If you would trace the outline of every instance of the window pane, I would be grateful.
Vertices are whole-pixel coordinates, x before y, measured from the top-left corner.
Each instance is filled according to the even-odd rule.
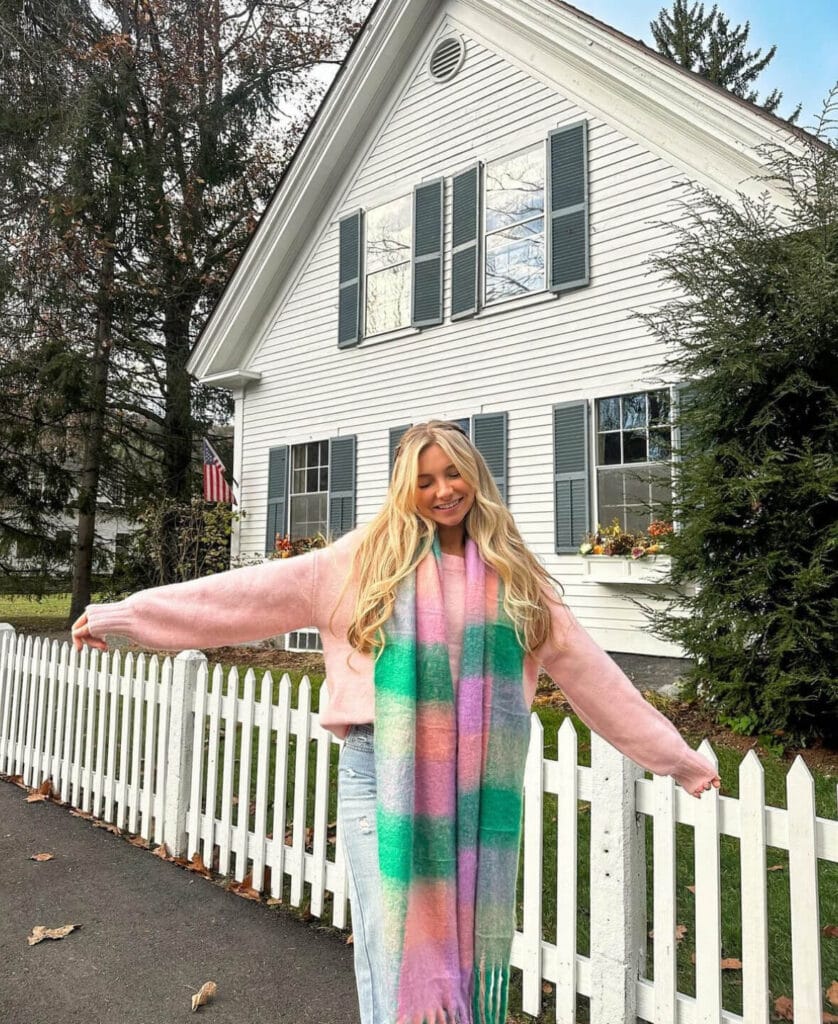
[[[322,466],[319,472],[320,473],[319,482],[319,490],[324,491],[328,490],[328,466]]]
[[[649,461],[661,461],[668,460],[671,456],[671,432],[669,428],[663,429],[658,428],[649,430]]]
[[[307,453],[307,468],[317,466],[319,454],[319,442],[311,442],[306,445]]]
[[[649,423],[669,423],[670,417],[670,397],[668,389],[663,389],[649,393]]]
[[[319,490],[319,469],[315,467],[307,470],[306,487],[307,492],[312,493],[317,493]]]
[[[486,240],[486,302],[544,289],[544,253],[543,220],[538,219],[489,236]]]
[[[650,471],[652,478],[651,495],[651,499],[653,506],[657,506],[663,503],[668,503],[672,501],[672,488],[671,469],[669,465],[657,467],[650,467]]]
[[[598,493],[600,512],[600,521],[604,527],[610,523],[610,518],[606,520],[602,509],[603,505],[616,507],[624,505],[624,493],[623,472],[619,470],[609,470],[598,473]]]
[[[407,195],[369,211],[365,214],[366,236],[366,271],[372,272],[399,264],[409,260],[411,251],[411,196]]]
[[[410,321],[410,263],[401,266],[371,274],[367,278],[366,309],[366,335],[373,335],[409,325]]]
[[[597,400],[598,420],[598,430],[615,430],[620,428],[619,398],[615,397],[611,398]]]
[[[292,449],[292,461],[294,470],[305,468],[305,445],[295,445]]]
[[[641,426],[646,426],[646,393],[638,393],[623,396],[623,428],[629,428]]]
[[[647,461],[647,443],[645,431],[626,431],[624,434],[624,462],[628,463],[643,462]]]
[[[540,146],[486,165],[486,231],[490,232],[542,214],[544,210],[544,149]]]
[[[329,442],[324,440],[320,442],[319,460],[321,466],[328,466],[328,456]]]
[[[598,463],[601,465],[609,465],[620,464],[622,460],[621,458],[620,433],[599,434],[598,438]]]
[[[294,469],[292,476],[292,484],[291,493],[297,494],[305,492],[305,469]]]

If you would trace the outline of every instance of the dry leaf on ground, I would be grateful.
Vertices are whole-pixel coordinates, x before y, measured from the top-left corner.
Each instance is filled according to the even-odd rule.
[[[720,962],[720,968],[723,970],[738,970],[742,969],[742,961],[736,958],[723,958]]]
[[[775,1012],[782,1020],[794,1021],[793,1002],[788,996],[780,996],[775,1000],[774,1007]]]
[[[281,905],[283,901],[279,898],[271,897],[266,901],[266,905],[270,907]]]
[[[143,849],[148,849],[150,843],[145,838],[140,835],[136,835],[128,838],[128,841],[130,844]]]
[[[833,980],[833,981],[825,993],[826,999],[832,1006],[838,1006],[838,981]]]
[[[211,873],[205,865],[200,854],[195,852],[190,862],[186,864],[187,869],[193,872],[200,874],[203,878],[211,879]]]
[[[546,995],[550,995],[553,991],[553,987],[551,983],[545,981],[542,985],[542,992]]]
[[[54,855],[50,853],[39,853],[28,857],[32,860],[38,862],[45,862],[54,859]]]
[[[248,874],[241,882],[232,882],[227,885],[228,890],[246,899],[257,901],[261,901],[261,894],[252,887],[252,875]]]
[[[786,869],[784,864],[775,864],[767,868],[767,871],[777,871]],[[786,998],[785,996],[780,998]]]
[[[695,884],[686,886],[687,890],[694,894],[695,894]]]
[[[350,933],[347,937],[345,941],[345,944],[350,945],[354,945],[354,933]]]
[[[57,928],[51,929],[41,925],[34,926],[32,932],[28,938],[28,944],[32,946],[46,939],[62,939],[80,926],[75,924],[70,924]]]
[[[200,1006],[204,1005],[217,994],[217,985],[212,980],[204,983],[198,993],[193,995],[191,1008],[194,1013]]]
[[[114,824],[98,820],[94,820],[93,823],[94,827],[108,831],[115,835],[121,835],[121,830]]]
[[[683,924],[676,924],[675,931],[675,937],[677,942],[681,941],[687,932],[687,927]]]
[[[37,790],[29,793],[25,801],[31,803],[45,801],[53,795],[51,780],[45,780]]]
[[[171,858],[165,844],[161,844],[154,849],[153,854],[154,855],[162,859],[167,860]]]
[[[91,813],[76,809],[70,807],[69,814],[86,820],[92,820],[93,817]]]
[[[823,937],[838,938],[838,925],[825,925],[822,930]]]

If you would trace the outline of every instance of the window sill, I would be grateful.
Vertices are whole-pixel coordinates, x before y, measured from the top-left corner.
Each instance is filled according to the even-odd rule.
[[[622,556],[588,555],[581,557],[583,572],[581,583],[589,585],[663,585],[671,563],[669,555],[654,555],[636,559]]]
[[[387,343],[404,338],[416,336],[428,328],[422,329],[410,326],[406,326],[398,329],[372,336],[367,336],[363,337],[359,345],[352,347],[359,348],[370,347],[380,344]]]
[[[483,307],[474,315],[473,319],[479,319],[497,315],[501,313],[523,309],[554,301],[558,298],[560,293],[546,290],[542,290],[528,295],[497,301]]]

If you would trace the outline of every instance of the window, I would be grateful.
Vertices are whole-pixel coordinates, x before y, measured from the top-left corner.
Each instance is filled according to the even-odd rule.
[[[655,507],[672,500],[671,464],[672,432],[670,394],[668,388],[649,392],[639,392],[596,400],[596,482],[599,523],[607,526],[616,517],[625,531],[634,532],[645,530],[656,515]]]
[[[545,148],[539,145],[486,165],[485,184],[485,303],[489,303],[545,289]]]
[[[329,442],[325,440],[292,446],[292,467],[290,487],[290,536],[291,540],[327,532],[327,519],[329,472]]]
[[[412,236],[412,196],[408,195],[368,211],[364,217],[366,236],[365,261],[366,286],[365,291],[365,336],[375,335],[410,325],[411,319],[411,258]]]
[[[287,634],[286,646],[286,650],[298,652],[317,651],[323,650],[320,634],[317,630],[309,629],[303,629]]]

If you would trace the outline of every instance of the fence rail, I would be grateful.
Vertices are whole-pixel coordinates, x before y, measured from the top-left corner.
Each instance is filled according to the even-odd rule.
[[[799,758],[787,775],[787,810],[765,804],[762,765],[751,751],[739,767],[739,798],[709,793],[697,802],[667,778],[646,779],[641,769],[593,734],[590,767],[578,763],[577,735],[569,719],[558,730],[558,758],[545,758],[542,724],[534,715],[525,778],[521,908],[511,961],[521,973],[523,1011],[540,1014],[545,983],[554,989],[550,1017],[563,1024],[576,1022],[578,996],[589,997],[591,1024],[706,1022],[768,1022],[770,1013],[766,849],[788,850],[794,1015],[798,1024],[821,1022],[821,924],[818,900],[819,863],[838,864],[838,821],[816,816],[812,776]],[[0,624],[0,772],[36,788],[48,779],[61,800],[186,858],[200,855],[206,866],[298,907],[307,897],[312,914],[343,928],[348,924],[348,887],[341,837],[336,831],[335,765],[340,744],[313,713],[311,684],[304,677],[292,708],[292,686],[287,674],[275,685],[270,673],[263,676],[257,697],[254,671],[209,669],[203,654],[187,650],[173,659],[97,652],[26,636]],[[739,843],[742,984],[741,1015],[723,1006],[720,957],[722,943],[720,841],[726,835]],[[677,972],[676,854],[678,827],[688,826],[694,838],[695,936],[694,995],[679,991]],[[646,819],[652,819],[652,916],[647,922]],[[590,815],[589,854],[583,858],[579,815]],[[552,934],[544,935],[547,903],[555,906]],[[587,910],[589,924],[586,953],[579,925]],[[590,893],[587,908],[580,900],[584,880]],[[655,937],[647,965],[648,927]],[[712,760],[716,759],[706,740],[700,750]]]

